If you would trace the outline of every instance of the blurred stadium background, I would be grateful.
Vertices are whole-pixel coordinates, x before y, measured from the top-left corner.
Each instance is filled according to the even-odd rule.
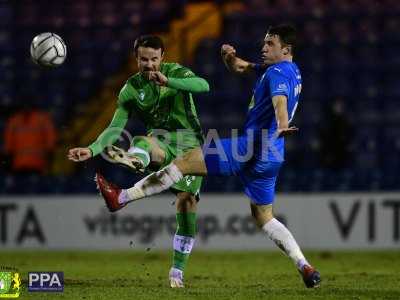
[[[166,1],[160,0],[138,1],[59,1],[49,5],[46,1],[1,1],[0,10],[2,28],[0,34],[1,67],[0,94],[1,108],[0,130],[4,132],[7,118],[26,102],[50,113],[55,123],[57,141],[49,167],[43,175],[21,176],[8,172],[2,159],[0,193],[5,194],[71,194],[96,192],[92,183],[93,167],[102,167],[119,182],[127,182],[125,172],[98,159],[86,165],[75,165],[65,160],[65,149],[74,145],[84,146],[93,141],[110,120],[118,91],[128,76],[136,71],[132,50],[133,40],[141,33],[161,33],[167,44],[167,58],[189,66],[198,74],[207,78],[211,85],[211,92],[197,96],[197,105],[203,128],[217,128],[222,135],[242,124],[254,81],[252,77],[238,77],[228,73],[221,62],[219,47],[225,41],[237,46],[239,56],[255,60],[259,59],[259,45],[268,25],[283,21],[297,24],[300,35],[300,43],[295,58],[303,73],[304,86],[301,103],[295,122],[302,132],[287,142],[288,162],[282,170],[278,189],[283,192],[354,191],[387,191],[398,189],[400,179],[398,175],[400,139],[399,111],[397,101],[400,94],[399,75],[399,17],[400,3],[396,1],[345,0],[331,1],[306,0],[302,1]],[[62,67],[51,70],[39,68],[31,62],[28,50],[33,36],[46,31],[55,32],[62,36],[68,47],[68,59]],[[229,178],[207,180],[202,192],[235,192],[241,190],[237,178]],[[143,127],[133,121],[128,127],[132,134],[140,133]]]
[[[6,223],[15,221],[10,212],[6,221],[6,205],[20,201],[21,206],[28,208],[32,205],[40,216],[40,209],[51,215],[51,207],[35,206],[35,201],[77,202],[86,198],[93,200],[96,193],[93,177],[95,169],[100,169],[107,177],[124,186],[131,184],[135,179],[132,174],[105,161],[100,157],[83,164],[74,164],[66,160],[66,150],[73,146],[87,146],[106,127],[114,111],[117,94],[127,78],[136,71],[136,63],[132,52],[134,38],[143,33],[160,33],[166,44],[166,59],[186,65],[210,83],[211,93],[196,96],[198,112],[204,130],[216,128],[221,136],[229,134],[231,128],[241,128],[254,82],[253,76],[238,77],[227,72],[220,58],[221,43],[230,43],[236,47],[238,56],[258,62],[260,45],[268,26],[282,22],[295,24],[299,31],[299,44],[294,57],[303,74],[303,89],[299,107],[293,123],[300,128],[300,133],[287,139],[287,161],[282,170],[277,188],[283,198],[301,194],[304,199],[321,196],[326,204],[333,198],[344,207],[341,211],[328,204],[339,225],[342,239],[326,247],[353,249],[362,248],[398,248],[400,227],[399,173],[400,163],[400,111],[398,104],[400,93],[400,1],[394,0],[292,0],[207,1],[159,0],[94,0],[56,1],[28,0],[0,1],[0,130],[1,134],[0,203],[2,207],[2,235],[0,247],[17,248],[22,245],[9,238],[18,234],[18,226],[8,226],[8,240],[4,237]],[[43,69],[30,61],[29,46],[32,38],[40,32],[55,32],[63,38],[68,48],[67,61],[58,69]],[[22,127],[28,139],[7,142],[7,123],[21,111],[40,111],[41,120],[30,128]],[[16,151],[29,149],[29,142],[41,127],[45,139],[42,151],[46,153],[47,161],[18,166],[13,159]],[[241,184],[235,177],[225,178],[206,178],[202,191],[204,197],[220,198],[223,193],[241,193]],[[359,225],[364,228],[349,237],[349,228],[356,220],[359,207],[365,222]],[[127,128],[132,135],[144,133],[143,125],[131,120]],[[373,238],[376,225],[378,232],[388,232],[380,242]],[[315,208],[312,213],[318,220],[316,227],[323,223],[325,214],[319,217]],[[50,245],[33,242],[27,246],[44,248]],[[55,248],[69,247],[60,242],[53,244]],[[97,198],[94,207],[103,205]],[[129,249],[129,237],[125,237],[126,245]],[[14,219],[25,219],[23,213]],[[119,145],[127,146],[125,139]],[[314,245],[306,239],[305,245]],[[320,235],[326,234],[321,226]]]

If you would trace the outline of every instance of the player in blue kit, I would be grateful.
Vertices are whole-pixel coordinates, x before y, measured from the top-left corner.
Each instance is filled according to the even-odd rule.
[[[237,57],[235,49],[229,45],[222,45],[222,54],[224,62],[229,70],[239,73],[254,71],[259,75],[249,107],[243,135],[224,139],[208,139],[202,148],[196,148],[186,153],[159,171],[151,174],[144,178],[129,189],[121,189],[113,184],[108,182],[99,173],[96,178],[100,190],[105,200],[121,208],[130,202],[158,193],[167,189],[187,175],[196,175],[200,176],[213,175],[238,176],[243,184],[245,193],[251,200],[250,205],[252,214],[257,224],[276,245],[293,260],[303,279],[306,286],[310,288],[319,286],[321,280],[320,275],[307,261],[290,231],[273,216],[273,206],[276,180],[281,166],[284,160],[284,137],[297,132],[297,128],[289,125],[295,113],[301,91],[301,74],[296,64],[292,62],[294,48],[296,40],[296,30],[290,25],[278,25],[269,29],[265,37],[262,52],[263,65],[248,62]]]

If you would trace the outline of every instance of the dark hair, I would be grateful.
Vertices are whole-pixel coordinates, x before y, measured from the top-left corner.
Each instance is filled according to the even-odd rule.
[[[290,46],[291,53],[293,54],[294,49],[296,45],[297,39],[296,34],[297,36],[297,31],[294,26],[287,24],[280,24],[278,25],[269,27],[267,34],[271,35],[275,35],[279,36],[282,46]]]
[[[165,52],[164,51],[164,45],[160,37],[153,35],[142,35],[137,38],[134,43],[134,52],[136,56],[137,54],[138,48],[141,47],[147,47],[155,49],[161,49],[161,53]]]

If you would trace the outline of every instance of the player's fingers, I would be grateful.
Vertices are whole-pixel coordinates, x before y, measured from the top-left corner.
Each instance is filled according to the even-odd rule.
[[[159,80],[160,79],[160,75],[159,72],[155,72],[153,73],[153,77],[155,80]]]
[[[232,47],[226,44],[224,44],[223,46],[222,44],[221,50],[222,54],[226,54],[229,50],[229,49],[233,48]]]
[[[234,52],[229,52],[225,54],[225,57],[231,58],[229,57],[235,57],[236,53]]]
[[[229,44],[223,44],[221,48],[224,49],[234,48]]]
[[[82,160],[81,159],[81,150],[79,149],[76,154],[78,161]]]
[[[163,77],[162,73],[158,72],[155,74],[155,82],[156,84],[161,85],[163,82]]]
[[[151,80],[156,81],[158,80],[158,75],[154,72],[152,72],[150,76],[151,76]]]
[[[163,81],[165,77],[160,71],[158,72],[157,73],[157,77],[159,81]]]
[[[69,160],[76,162],[78,162],[78,160],[74,157],[70,156],[72,157],[68,157]]]
[[[86,150],[81,150],[79,154],[79,161],[86,161],[84,160],[88,159],[88,154]]]
[[[229,55],[235,53],[235,50],[231,49],[226,49],[222,51],[222,55]]]
[[[75,153],[77,152],[73,149],[68,153],[67,157],[68,155],[68,158],[75,158]]]
[[[153,73],[150,75],[150,80],[155,81],[159,80],[158,79],[158,78],[157,74]]]

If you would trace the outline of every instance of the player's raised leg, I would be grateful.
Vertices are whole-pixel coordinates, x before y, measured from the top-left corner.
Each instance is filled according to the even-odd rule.
[[[309,288],[318,287],[321,281],[319,272],[317,271],[309,264],[293,236],[286,226],[273,217],[272,204],[266,205],[258,205],[251,203],[251,212],[257,224],[276,245],[293,261],[302,276],[305,285]]]
[[[168,189],[181,180],[186,175],[205,176],[210,172],[213,174],[221,174],[219,158],[221,159],[220,152],[217,156],[209,155],[204,155],[203,151],[207,151],[206,147],[202,148],[198,147],[185,152],[182,156],[178,157],[169,164],[158,171],[147,176],[138,182],[132,187],[128,189],[123,189],[115,188],[115,185],[109,184],[104,180],[99,186],[100,192],[104,190],[103,197],[109,197],[112,199],[106,201],[118,202],[122,205],[125,205],[130,202],[159,193]],[[223,139],[221,145],[224,145],[225,149],[220,149],[226,154],[228,155],[231,144],[229,139]],[[225,160],[225,168],[228,169],[223,172],[227,176],[228,174],[229,165]],[[207,169],[211,166],[211,170]]]
[[[207,170],[204,160],[201,148],[196,148],[186,152],[183,156],[179,157],[162,169],[147,176],[138,182],[131,188],[122,191],[119,195],[119,202],[125,205],[126,203],[159,193],[168,189],[172,186],[180,181],[186,175],[206,176]]]
[[[113,148],[107,151],[114,151],[113,155],[115,163],[121,164],[134,170],[135,171],[143,170],[148,166],[150,162],[155,165],[160,165],[165,159],[166,155],[165,153],[158,144],[155,138],[140,136],[134,138],[131,149],[130,147],[130,153],[113,146]],[[125,193],[121,193],[121,189],[115,184],[108,182],[101,174],[96,173],[95,179],[98,189],[102,195],[110,212],[114,212],[119,210],[127,204],[128,200]],[[136,166],[134,162],[138,163]],[[111,157],[110,153],[107,154]]]
[[[169,274],[170,286],[173,288],[184,288],[183,279],[183,275],[190,254],[194,245],[196,232],[196,216],[197,200],[195,195],[187,192],[178,192],[176,204],[177,212],[176,217],[177,225],[177,229],[174,236],[173,245],[174,252],[173,257],[173,264],[170,270]]]

